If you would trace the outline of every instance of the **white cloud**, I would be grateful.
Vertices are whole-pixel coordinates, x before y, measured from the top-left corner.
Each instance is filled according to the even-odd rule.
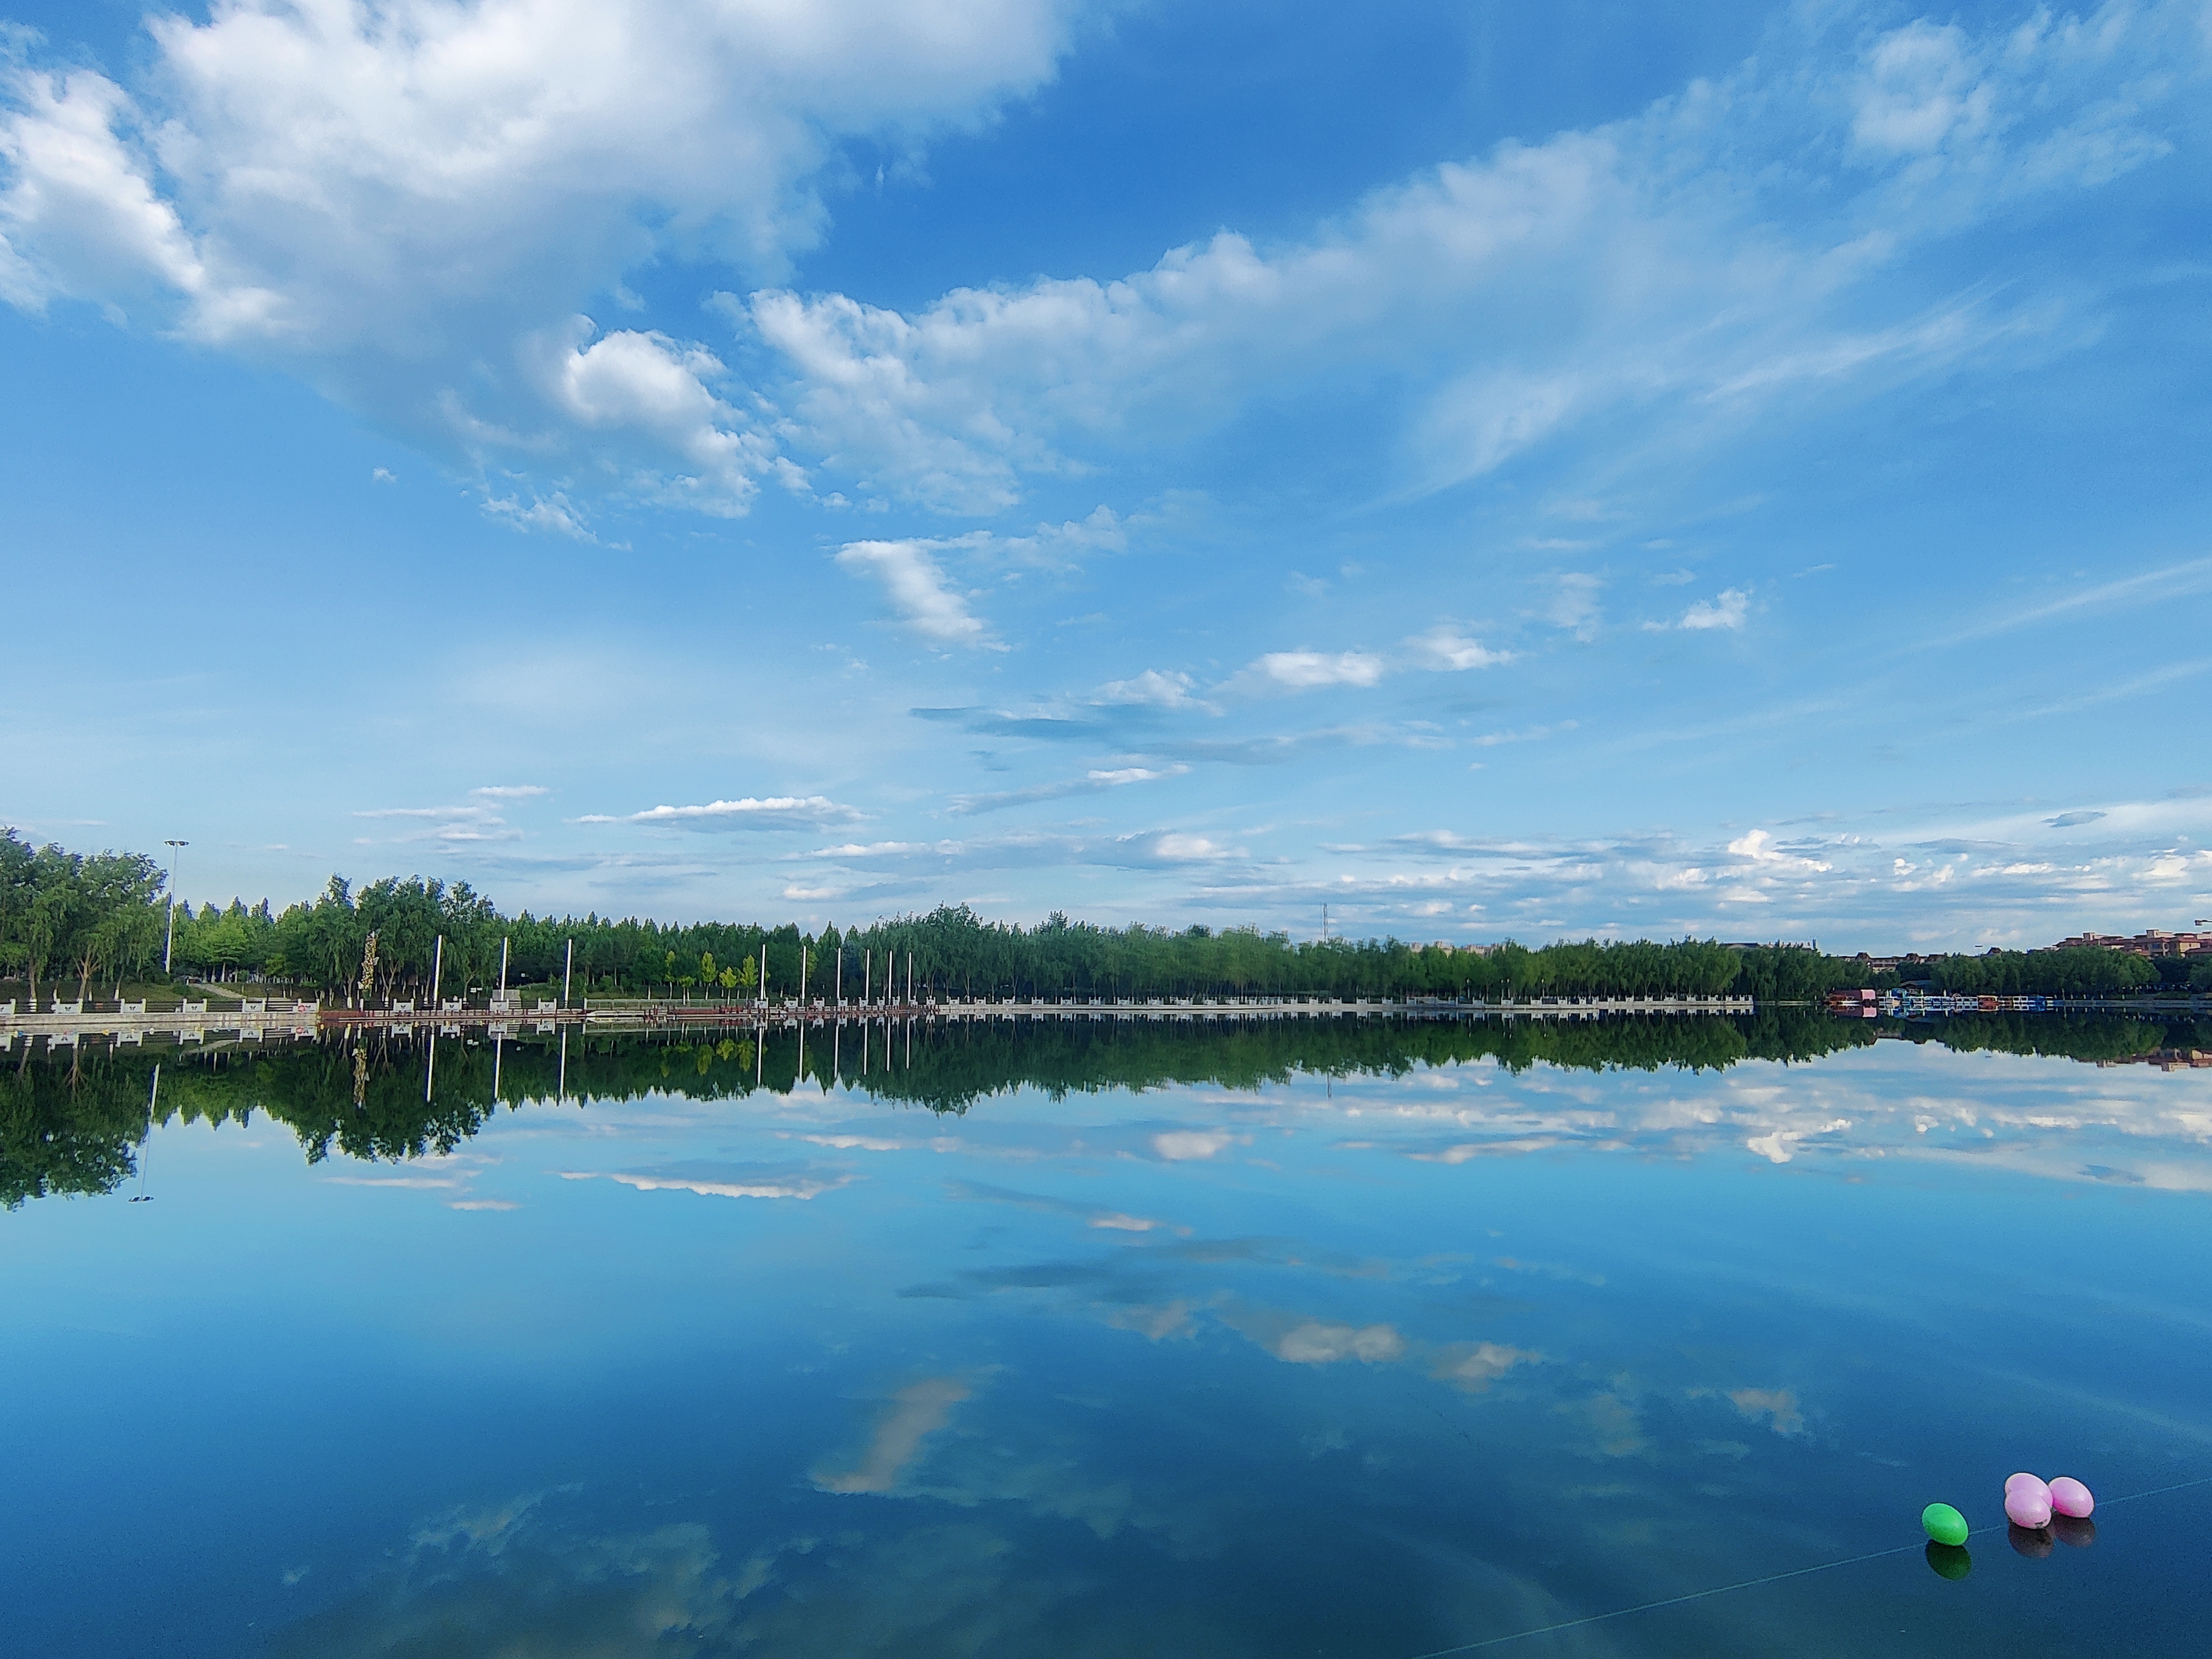
[[[1099,689],[1095,700],[1103,704],[1149,706],[1164,708],[1177,708],[1204,706],[1194,695],[1194,683],[1190,676],[1183,672],[1148,670],[1130,679],[1107,683]]]
[[[1308,690],[1336,686],[1371,687],[1379,682],[1387,668],[1381,656],[1355,651],[1331,653],[1304,651],[1265,653],[1247,669],[1245,677],[1290,690]]]
[[[1695,84],[1630,119],[1446,164],[1375,193],[1305,242],[1267,251],[1226,230],[1117,280],[1048,279],[1018,288],[960,289],[908,315],[837,295],[755,295],[747,314],[789,368],[784,397],[803,446],[834,455],[924,503],[988,511],[1019,498],[1024,473],[1058,471],[1074,453],[1136,443],[1180,444],[1268,395],[1363,371],[1398,373],[1411,391],[1391,418],[1403,490],[1438,489],[1492,472],[1578,422],[1674,401],[1684,412],[1669,441],[1693,441],[1692,423],[1739,425],[1778,399],[1942,371],[2057,326],[2049,304],[1972,293],[1869,322],[1876,279],[1910,252],[2025,194],[2087,185],[2160,152],[2156,120],[2200,82],[2208,53],[2187,3],[2105,9],[2093,22],[1975,40],[1921,24],[1869,36],[1863,53],[1838,61],[1817,20],[1731,78]],[[1592,273],[1633,270],[1636,282],[1593,281]]]
[[[1171,862],[1200,862],[1243,856],[1243,850],[1227,848],[1203,836],[1166,831],[1152,839],[1152,852],[1158,859]]]
[[[1567,572],[1549,578],[1553,590],[1543,612],[1547,620],[1586,641],[1595,638],[1601,623],[1598,597],[1604,586],[1603,578],[1587,572]]]
[[[7,163],[6,189],[0,195],[0,222],[13,252],[9,298],[33,309],[58,296],[126,303],[177,294],[206,307],[204,332],[216,337],[267,313],[271,296],[258,289],[222,290],[175,210],[155,191],[136,109],[120,87],[89,70],[52,74],[9,66],[5,72],[6,116],[0,122],[0,160]]]
[[[1793,854],[1778,848],[1771,833],[1758,828],[1726,844],[1728,853],[1755,865],[1817,873],[1826,872],[1833,867],[1830,862]]]
[[[1954,136],[1967,139],[1988,130],[1996,90],[1982,78],[1980,66],[1972,62],[1969,40],[1956,25],[1937,26],[1921,19],[1879,39],[1868,55],[1852,121],[1853,138],[1863,149],[1881,154],[1922,155],[1935,151]]]
[[[1498,665],[1513,660],[1514,653],[1486,647],[1480,642],[1462,635],[1449,624],[1440,624],[1426,633],[1407,641],[1415,660],[1425,666],[1455,672]]]
[[[842,568],[873,576],[882,583],[891,607],[921,635],[944,643],[976,647],[994,643],[983,623],[969,609],[965,598],[953,590],[945,574],[932,555],[933,544],[922,541],[859,541],[846,545],[836,556]]]
[[[726,373],[720,361],[702,347],[684,345],[658,332],[615,331],[577,349],[593,326],[580,317],[571,326],[571,341],[560,348],[546,368],[552,402],[578,425],[588,430],[623,433],[687,470],[665,479],[655,472],[647,485],[651,493],[726,516],[742,513],[757,492],[757,477],[775,470],[774,443],[708,387]]]
[[[519,841],[524,838],[521,830],[508,824],[489,803],[501,797],[482,789],[470,792],[482,799],[463,804],[419,808],[386,808],[358,810],[351,815],[362,819],[394,821],[409,827],[398,835],[380,838],[399,844],[430,841],[448,848],[460,848],[474,843]]]
[[[1474,747],[1492,747],[1508,744],[1543,740],[1559,733],[1578,730],[1578,721],[1565,720],[1553,725],[1539,726],[1516,730],[1498,731],[1480,735],[1468,740]]]
[[[129,88],[91,70],[0,65],[0,292],[29,307],[65,296],[144,307],[161,325],[291,361],[393,421],[476,452],[507,442],[535,453],[564,424],[595,454],[618,428],[697,481],[699,504],[720,512],[740,507],[762,447],[757,435],[708,397],[700,351],[651,334],[613,335],[543,380],[531,345],[631,269],[663,257],[706,258],[770,281],[819,235],[825,215],[811,182],[847,134],[906,143],[974,121],[1048,78],[1068,39],[1076,0],[822,0],[805,5],[683,0],[612,7],[581,0],[362,0],[351,4],[240,0],[198,20],[175,13],[149,17],[150,61]]]
[[[484,512],[521,530],[544,530],[585,542],[596,542],[597,538],[563,493],[556,490],[549,496],[534,498],[526,504],[519,496],[501,497],[487,493],[483,503]]]
[[[1669,441],[1737,427],[1774,403],[1994,360],[2018,338],[2053,337],[2070,297],[1990,295],[1892,303],[1874,283],[1922,247],[2036,194],[2093,187],[2164,152],[2201,91],[2208,48],[2193,3],[2118,4],[1983,34],[1917,21],[1862,39],[1812,13],[1780,24],[1757,61],[1610,125],[1448,162],[1374,193],[1299,242],[1264,249],[1229,231],[1126,276],[955,290],[907,315],[844,296],[760,289],[723,307],[768,361],[758,386],[738,386],[716,352],[648,328],[595,333],[576,313],[599,299],[632,307],[623,275],[657,260],[706,260],[774,283],[826,222],[813,183],[848,134],[913,144],[1040,86],[1067,44],[1076,0],[820,0],[813,5],[508,0],[252,3],[152,19],[149,64],[128,87],[88,70],[13,63],[0,95],[0,294],[30,308],[67,296],[131,307],[158,325],[289,362],[389,422],[468,456],[550,466],[581,454],[602,485],[723,514],[741,512],[769,476],[809,494],[811,468],[946,512],[994,513],[1019,500],[1029,474],[1060,473],[1116,447],[1179,445],[1264,400],[1352,374],[1395,376],[1406,389],[1383,422],[1401,490],[1421,492],[1486,475],[1588,421],[1673,405]],[[950,641],[978,641],[957,605],[929,611]]]
[[[1178,1130],[1160,1133],[1152,1137],[1152,1146],[1158,1158],[1171,1162],[1209,1160],[1226,1147],[1237,1143],[1239,1137],[1231,1132]]]
[[[806,1200],[850,1184],[856,1177],[843,1172],[830,1174],[764,1166],[684,1164],[639,1170],[617,1171],[562,1171],[563,1180],[590,1180],[601,1176],[641,1191],[684,1191],[702,1195],[770,1200],[790,1199]]]
[[[1176,765],[1162,768],[1139,766],[1092,769],[1081,778],[1057,780],[1012,791],[953,795],[947,808],[955,814],[967,816],[1080,794],[1097,793],[1136,783],[1152,781],[1183,775],[1188,771],[1188,766]]]
[[[1723,591],[1715,599],[1693,602],[1686,611],[1675,626],[1686,630],[1737,629],[1742,627],[1748,614],[1749,590],[1732,588]]]
[[[680,806],[664,805],[623,817],[600,814],[583,815],[580,823],[660,824],[696,829],[781,830],[858,821],[862,815],[856,810],[819,795],[803,797],[745,798]]]

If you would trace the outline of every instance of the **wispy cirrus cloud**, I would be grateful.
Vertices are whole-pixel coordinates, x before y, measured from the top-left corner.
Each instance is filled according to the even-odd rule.
[[[1406,387],[1388,412],[1388,462],[1409,496],[1487,477],[1605,419],[1636,423],[1643,442],[1669,450],[1739,433],[1757,417],[2082,343],[2094,327],[2069,320],[2069,295],[1972,290],[1928,300],[1923,285],[1889,283],[1900,264],[1991,214],[2100,189],[2172,150],[2209,55],[2190,5],[2105,6],[2090,20],[1975,32],[1921,23],[1840,30],[1827,14],[1789,18],[1755,60],[1621,120],[1445,163],[1377,191],[1304,241],[1266,250],[1230,230],[1116,279],[1054,278],[1014,289],[962,289],[907,313],[836,295],[755,295],[749,313],[760,337],[799,368],[807,441],[908,476],[916,495],[963,468],[1010,501],[1024,481],[1103,450],[1185,443],[1273,397],[1337,383],[1357,366],[1393,365]],[[1527,330],[1468,330],[1465,319],[1493,308],[1527,317],[1535,294],[1556,296]],[[1635,264],[1648,278],[1633,285],[1590,284],[1585,272]],[[1786,187],[1769,159],[1797,158]]]
[[[1016,791],[952,795],[946,810],[957,815],[969,816],[1072,796],[1103,792],[1139,783],[1156,781],[1184,775],[1191,769],[1186,764],[1160,767],[1133,766],[1091,769],[1080,778],[1056,780]]]
[[[363,844],[383,842],[400,844],[428,842],[455,848],[473,844],[522,841],[524,831],[508,823],[487,799],[422,808],[399,807],[358,810],[352,815],[356,818],[388,822],[398,827],[398,833],[378,837],[356,837]]]
[[[778,830],[820,828],[829,824],[859,822],[864,816],[858,810],[819,795],[719,799],[700,805],[660,805],[628,815],[586,814],[574,820],[580,823],[624,823],[666,826],[705,830]]]
[[[682,1191],[701,1195],[767,1200],[787,1199],[808,1200],[849,1185],[859,1177],[847,1170],[819,1170],[811,1167],[714,1162],[695,1160],[628,1170],[563,1170],[561,1178],[572,1181],[605,1179],[645,1192]]]

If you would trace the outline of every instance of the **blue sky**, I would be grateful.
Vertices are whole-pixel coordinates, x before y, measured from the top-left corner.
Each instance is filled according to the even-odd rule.
[[[0,95],[0,532],[11,617],[0,731],[0,818],[79,846],[188,838],[187,896],[300,897],[332,872],[465,876],[509,906],[848,922],[951,899],[1000,915],[1234,923],[1461,939],[1601,933],[1817,938],[1833,949],[2027,943],[2212,915],[2207,314],[2211,15],[2204,5],[1531,7],[806,3],[250,3],[167,13],[9,2]]]

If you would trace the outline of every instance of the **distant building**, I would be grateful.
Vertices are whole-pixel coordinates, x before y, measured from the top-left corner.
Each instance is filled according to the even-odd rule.
[[[2087,933],[2060,940],[2054,949],[2091,948],[2119,951],[2150,958],[2187,956],[2200,951],[2212,951],[2212,933],[2179,933],[2148,930],[2134,936],[2116,936]]]

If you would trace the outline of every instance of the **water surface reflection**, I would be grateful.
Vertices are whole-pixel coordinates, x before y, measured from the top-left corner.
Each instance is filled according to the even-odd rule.
[[[2126,1627],[2136,1653],[2187,1653],[2203,1607],[2206,1488],[2110,1502],[2212,1472],[2202,1377],[2212,1340],[2201,1282],[2212,1170],[2212,1079],[2102,1061],[2191,1045],[2194,1032],[1997,1023],[1882,1041],[1870,1022],[1637,1029],[1424,1026],[1068,1031],[1027,1051],[1018,1033],[916,1034],[913,1067],[852,1074],[733,1032],[679,1045],[571,1046],[517,1045],[441,1050],[436,1098],[424,1107],[419,1048],[301,1048],[165,1066],[148,1163],[157,1203],[27,1202],[3,1221],[1,1383],[18,1404],[17,1506],[1,1522],[26,1640],[41,1652],[142,1653],[149,1628],[187,1654],[1419,1654],[1563,1624],[1504,1651],[1589,1655],[1991,1654]],[[152,1060],[130,1053],[15,1068],[6,1141],[15,1196],[113,1186],[145,1137]],[[1998,1529],[2002,1479],[2018,1467],[2083,1474],[2100,1492],[2096,1547],[1923,1553],[1916,1517],[1938,1498]],[[1768,1578],[1751,1588],[1587,1625],[1591,1615]]]

